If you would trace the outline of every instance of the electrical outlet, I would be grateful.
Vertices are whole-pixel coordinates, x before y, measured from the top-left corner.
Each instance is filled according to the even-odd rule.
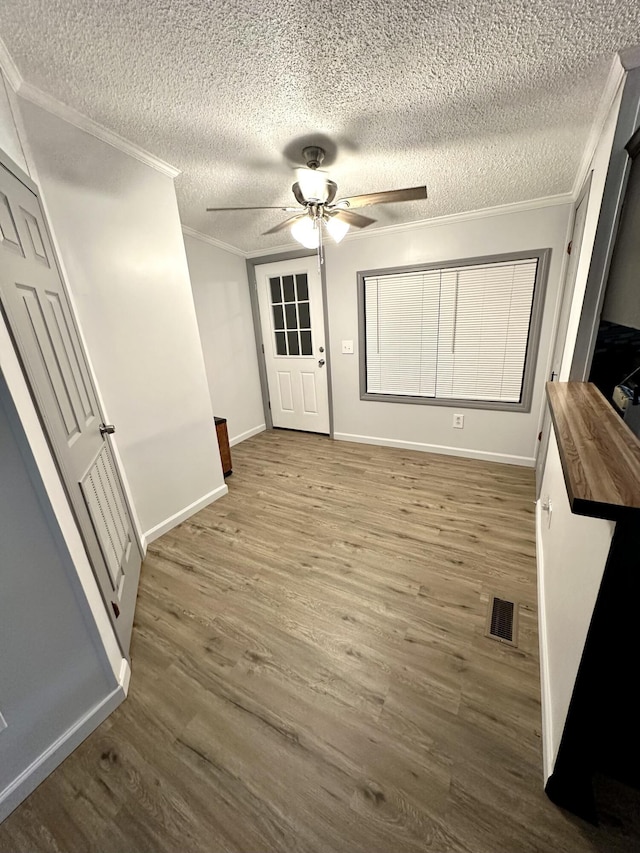
[[[354,354],[354,347],[353,340],[342,340],[342,354]]]
[[[7,728],[7,724],[5,719],[2,714],[1,712],[0,715],[0,732]]]
[[[464,429],[464,414],[453,414],[453,427],[459,429]]]

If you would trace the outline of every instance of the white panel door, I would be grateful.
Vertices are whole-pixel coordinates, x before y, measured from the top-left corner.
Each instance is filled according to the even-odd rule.
[[[12,173],[0,164],[0,305],[5,315],[81,532],[87,553],[123,652],[127,655],[131,634],[141,559],[108,440],[101,432],[101,415],[81,342],[59,272],[38,197]]]
[[[256,275],[271,411],[273,426],[329,434],[328,392],[322,287],[315,257],[256,266]]]

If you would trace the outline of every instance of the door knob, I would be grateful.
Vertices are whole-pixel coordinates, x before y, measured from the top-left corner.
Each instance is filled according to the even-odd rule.
[[[103,438],[106,434],[111,434],[115,433],[115,426],[111,424],[101,424],[99,428],[100,432]]]
[[[320,367],[324,366],[325,362],[325,360],[324,359],[320,359],[318,362],[318,366]]]

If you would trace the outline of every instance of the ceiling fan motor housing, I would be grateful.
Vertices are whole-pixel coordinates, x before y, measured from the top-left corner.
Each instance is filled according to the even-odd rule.
[[[320,147],[314,146],[304,147],[302,153],[308,169],[314,170],[318,169],[324,160],[325,156],[325,151]]]

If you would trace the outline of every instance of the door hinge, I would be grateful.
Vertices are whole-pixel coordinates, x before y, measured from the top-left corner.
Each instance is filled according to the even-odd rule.
[[[261,344],[262,353],[264,354],[265,353],[264,344]]]
[[[573,241],[571,241],[568,243],[567,250],[567,254],[571,256]]]
[[[271,404],[269,400],[268,402],[268,407],[270,411],[271,409]]]

